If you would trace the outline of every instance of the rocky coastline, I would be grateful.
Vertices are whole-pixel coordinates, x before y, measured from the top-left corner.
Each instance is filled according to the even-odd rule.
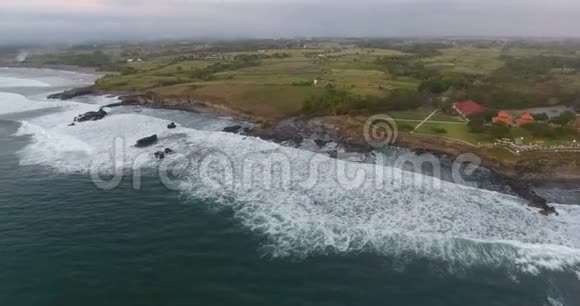
[[[345,151],[364,153],[370,152],[376,148],[365,142],[359,129],[356,133],[351,129],[345,128],[345,118],[333,117],[298,117],[277,121],[271,121],[265,118],[261,118],[222,106],[209,104],[202,101],[193,101],[180,97],[161,97],[151,93],[129,93],[125,94],[99,91],[93,86],[70,90],[49,96],[48,98],[66,100],[85,95],[119,95],[119,102],[104,106],[109,107],[132,105],[139,105],[154,108],[174,109],[193,112],[211,112],[230,115],[244,121],[252,122],[255,126],[250,129],[240,126],[226,128],[225,132],[237,133],[257,137],[279,143],[300,144],[305,137],[311,137],[315,134],[315,142],[320,145],[332,142],[339,144]],[[501,160],[466,145],[442,138],[421,136],[400,132],[393,145],[409,149],[422,153],[428,153],[455,158],[462,154],[473,153],[481,159],[481,165],[493,171],[503,184],[511,189],[513,193],[528,201],[531,207],[539,208],[543,215],[557,214],[554,208],[548,205],[546,200],[534,192],[530,182],[580,182],[580,158],[573,156],[570,160],[554,159],[523,159],[515,161]]]

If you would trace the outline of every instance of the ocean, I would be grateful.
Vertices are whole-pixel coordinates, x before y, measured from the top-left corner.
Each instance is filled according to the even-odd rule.
[[[393,160],[411,153],[393,148],[370,156],[355,155],[337,160],[306,143],[297,148],[245,136],[220,132],[223,128],[242,123],[225,116],[137,107],[105,108],[109,114],[103,120],[69,125],[75,116],[114,102],[115,97],[83,97],[68,101],[50,101],[45,98],[50,93],[93,82],[95,75],[49,70],[0,68],[0,305],[294,305],[580,305],[580,196],[576,186],[554,185],[537,187],[555,205],[561,215],[544,217],[515,196],[503,193],[484,172],[474,181],[457,184],[446,175],[441,179],[401,170]],[[136,140],[154,134],[159,135],[159,143],[147,148],[134,148]],[[162,160],[155,159],[154,153],[168,148],[175,152]],[[177,129],[166,129],[169,122],[177,122]]]

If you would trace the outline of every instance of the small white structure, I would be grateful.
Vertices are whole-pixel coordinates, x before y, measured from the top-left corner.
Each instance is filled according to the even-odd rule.
[[[316,87],[318,84],[318,79],[315,79],[313,82],[313,83]]]

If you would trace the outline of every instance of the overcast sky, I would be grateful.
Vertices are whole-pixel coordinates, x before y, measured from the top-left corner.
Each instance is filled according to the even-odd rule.
[[[217,37],[222,38],[251,37],[336,36],[468,36],[533,36],[580,37],[580,0],[574,0],[237,0],[0,0],[0,44],[16,42],[73,42],[108,39],[140,39]]]

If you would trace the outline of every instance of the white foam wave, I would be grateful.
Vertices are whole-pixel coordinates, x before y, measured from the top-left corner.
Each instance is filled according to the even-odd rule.
[[[0,77],[0,88],[22,87],[48,87],[51,86],[47,83],[37,80],[20,78],[10,77]]]
[[[39,68],[0,68],[0,73],[3,77],[0,77],[0,88],[19,87],[40,87],[44,88],[51,87],[75,87],[92,84],[101,75],[96,73],[87,73]]]
[[[64,105],[64,103],[55,101],[45,101],[35,100],[29,99],[19,94],[12,93],[0,92],[0,115],[16,113],[42,109],[56,107],[60,107]]]
[[[550,306],[564,306],[564,304],[560,299],[552,297],[547,297],[548,302]]]
[[[270,240],[269,247],[275,256],[307,256],[314,253],[370,251],[405,258],[413,255],[439,259],[463,265],[505,265],[536,274],[542,269],[578,269],[580,265],[580,207],[558,205],[560,217],[545,217],[526,206],[522,200],[510,196],[434,180],[438,188],[405,184],[404,179],[422,179],[422,175],[396,171],[389,167],[382,167],[386,174],[383,188],[377,189],[374,180],[365,180],[360,187],[351,189],[353,183],[339,184],[335,174],[338,169],[347,168],[351,174],[361,170],[368,179],[373,177],[376,167],[372,165],[340,161],[301,150],[284,147],[258,139],[230,134],[182,128],[171,130],[165,129],[168,121],[135,114],[112,113],[103,120],[83,123],[68,128],[67,123],[79,113],[95,109],[94,105],[71,104],[65,111],[31,119],[22,126],[18,133],[32,135],[33,142],[20,152],[21,165],[40,164],[50,166],[62,172],[87,172],[95,162],[106,164],[115,160],[120,167],[133,168],[136,160],[139,166],[154,166],[158,164],[151,153],[165,147],[170,147],[180,153],[193,152],[190,158],[199,159],[207,152],[217,152],[233,162],[234,177],[226,177],[220,188],[212,188],[203,181],[209,177],[223,177],[224,169],[218,164],[209,165],[201,178],[199,166],[182,173],[181,191],[197,198],[206,198],[225,206],[231,207],[242,224],[252,230],[263,234]],[[289,188],[272,188],[234,182],[248,162],[276,161],[282,154],[293,167]],[[132,147],[137,139],[157,133],[161,141],[153,147],[142,149]],[[303,184],[313,163],[319,165],[318,181],[310,187]],[[124,156],[120,157],[113,151],[115,138],[124,139]],[[272,178],[281,177],[280,169],[273,169]]]

